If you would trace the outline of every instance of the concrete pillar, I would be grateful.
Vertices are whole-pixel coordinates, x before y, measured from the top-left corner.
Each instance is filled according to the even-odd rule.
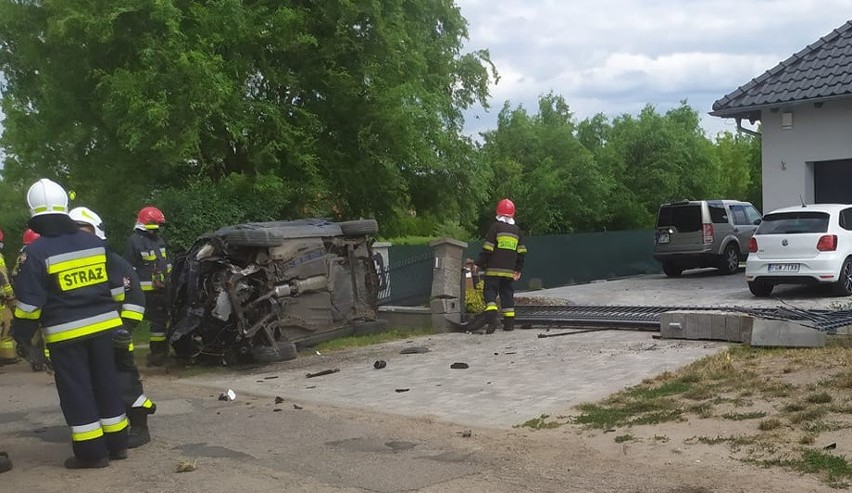
[[[432,316],[432,327],[437,332],[446,332],[449,328],[447,319],[457,322],[461,322],[461,316],[464,308],[461,304],[462,287],[463,253],[468,243],[450,238],[440,238],[429,243],[434,253],[434,267],[430,305]]]

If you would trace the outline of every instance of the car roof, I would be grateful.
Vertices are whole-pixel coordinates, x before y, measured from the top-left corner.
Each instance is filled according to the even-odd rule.
[[[819,212],[832,213],[847,209],[852,207],[852,204],[808,204],[805,206],[794,206],[777,209],[766,214],[784,213],[787,212],[798,212],[802,211]]]
[[[686,205],[694,205],[699,204],[703,202],[713,203],[736,204],[751,205],[751,203],[744,201],[728,199],[705,199],[701,200],[688,200],[674,201],[661,204],[661,207],[667,206]]]

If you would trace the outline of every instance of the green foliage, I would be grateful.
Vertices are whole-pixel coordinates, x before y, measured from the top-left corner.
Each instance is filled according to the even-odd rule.
[[[465,291],[465,313],[478,314],[484,311],[486,306],[484,299],[484,281],[480,281],[474,288],[467,288]]]
[[[304,215],[313,216],[315,211],[303,211],[288,210],[295,194],[292,185],[273,175],[260,175],[253,179],[243,175],[233,174],[217,181],[206,178],[190,181],[182,187],[169,188],[158,193],[155,198],[169,220],[167,232],[170,243],[175,248],[185,248],[191,245],[197,237],[229,224],[297,218]]]
[[[546,414],[542,414],[541,416],[531,419],[519,425],[512,426],[515,428],[529,428],[533,430],[551,429],[556,428],[564,424],[557,421],[549,420],[550,416]]]
[[[498,117],[498,128],[484,134],[485,142],[482,151],[493,170],[492,191],[482,219],[493,216],[493,206],[501,197],[511,197],[518,208],[520,223],[529,234],[539,234],[594,230],[606,224],[605,201],[613,186],[612,176],[601,170],[593,155],[574,135],[575,127],[572,114],[565,99],[551,93],[540,98],[538,113],[532,116],[522,107],[512,108],[506,102]]]
[[[194,212],[194,204],[175,204],[175,200],[196,198],[202,190],[228,195],[240,185],[232,183],[232,175],[243,175],[250,189],[283,191],[269,208],[290,217],[320,211],[338,219],[373,216],[383,224],[405,210],[435,217],[438,225],[450,219],[463,228],[473,227],[479,211],[468,202],[481,195],[488,173],[470,139],[461,134],[463,110],[476,103],[487,105],[488,83],[497,76],[487,51],[462,52],[468,25],[453,0],[358,2],[332,0],[325,2],[268,1],[133,0],[128,2],[5,0],[0,3],[0,69],[4,76],[2,104],[5,131],[0,142],[6,155],[3,177],[20,188],[44,175],[78,191],[88,205],[118,224],[132,226],[132,213],[154,199],[167,200],[175,213]],[[213,221],[268,215],[244,206],[185,220],[192,233],[210,228]]]
[[[418,338],[434,334],[433,330],[425,328],[423,329],[393,329],[379,333],[345,337],[342,337],[320,343],[314,347],[314,350],[324,353],[359,347],[369,346],[403,339],[414,338]]]

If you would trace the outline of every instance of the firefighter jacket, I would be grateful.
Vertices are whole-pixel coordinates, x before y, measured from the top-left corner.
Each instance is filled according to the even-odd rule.
[[[166,288],[172,269],[171,261],[167,253],[165,243],[160,235],[135,229],[128,241],[124,257],[137,272],[143,292]]]
[[[493,223],[487,234],[480,254],[476,262],[477,266],[485,271],[485,276],[513,278],[515,272],[522,272],[525,254],[528,252],[523,242],[521,231],[517,225],[498,220]]]
[[[4,257],[0,253],[0,308],[5,307],[7,302],[14,299],[14,293],[11,281]]]
[[[119,304],[120,315],[124,322],[125,326],[135,326],[138,322],[143,320],[145,309],[145,296],[142,290],[138,275],[128,261],[107,247],[107,254],[109,261],[115,264],[115,270],[121,277],[124,292],[114,298]]]
[[[44,236],[28,246],[22,255],[20,266],[15,282],[18,298],[14,313],[15,318],[22,323],[16,324],[16,339],[29,340],[37,327],[41,326],[45,342],[49,344],[63,343],[93,336],[120,326],[122,322],[116,307],[116,300],[124,296],[124,286],[114,263],[109,261],[104,243],[93,234],[76,231],[71,233],[54,236]]]

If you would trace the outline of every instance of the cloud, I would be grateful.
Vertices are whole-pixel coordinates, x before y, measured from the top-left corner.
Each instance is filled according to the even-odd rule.
[[[608,115],[637,112],[648,103],[664,111],[686,100],[702,114],[702,121],[709,134],[733,129],[733,122],[707,116],[712,103],[838,27],[852,14],[852,0],[739,0],[645,0],[641,1],[587,0],[456,0],[468,22],[470,37],[466,49],[488,48],[501,77],[499,84],[492,85],[492,110],[472,109],[466,113],[471,118],[466,130],[473,135],[496,124],[496,114],[506,100],[534,110],[539,96],[550,91],[563,95],[579,119],[601,112]]]

